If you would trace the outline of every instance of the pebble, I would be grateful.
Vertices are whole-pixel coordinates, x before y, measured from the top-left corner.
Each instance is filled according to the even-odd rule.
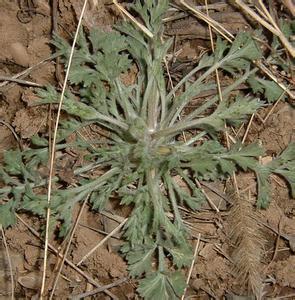
[[[27,48],[22,44],[18,42],[17,42],[10,44],[10,51],[12,58],[16,64],[20,65],[24,67],[28,67],[30,62],[29,55],[27,51]]]
[[[31,272],[23,276],[19,276],[18,279],[18,283],[22,286],[29,289],[37,289],[40,287],[42,279],[41,278],[40,274],[37,272]]]

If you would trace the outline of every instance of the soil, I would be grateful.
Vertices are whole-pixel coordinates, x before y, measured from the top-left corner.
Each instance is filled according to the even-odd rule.
[[[64,74],[56,72],[56,61],[51,58],[53,51],[50,41],[52,37],[52,10],[48,1],[18,1],[2,0],[0,4],[0,76],[10,77],[30,69],[28,73],[23,79],[43,86],[48,84],[61,85],[59,78]],[[184,213],[183,217],[193,225],[192,236],[192,243],[195,247],[200,233],[199,250],[186,295],[187,299],[236,299],[237,295],[246,294],[242,284],[237,279],[232,267],[228,220],[229,208],[228,203],[211,190],[223,191],[223,183],[211,183],[205,190],[215,204],[221,209],[218,214],[207,203],[199,213]],[[260,269],[266,299],[291,296],[287,299],[295,299],[295,274],[294,270],[295,258],[295,200],[290,198],[288,187],[282,179],[273,176],[271,180],[273,200],[269,208],[257,212],[264,242],[260,265],[256,266]],[[26,145],[28,139],[37,133],[46,133],[50,110],[46,107],[29,107],[30,102],[34,97],[35,88],[28,84],[0,81],[0,161],[4,151]],[[17,299],[37,299],[42,269],[43,243],[30,231],[29,227],[39,232],[44,224],[38,218],[28,215],[21,215],[27,226],[20,221],[13,227],[6,230],[5,234],[13,264],[12,269],[15,276],[15,291]],[[80,269],[101,285],[109,284],[119,279],[126,278],[124,282],[108,290],[119,299],[139,299],[136,290],[136,281],[128,279],[127,265],[118,252],[121,237],[118,233],[81,264]],[[272,106],[261,109],[258,117],[254,118],[246,142],[260,141],[267,151],[264,160],[277,156],[294,139],[295,119],[295,112],[288,102],[280,102],[274,109],[264,125],[261,121],[269,112]],[[104,231],[111,232],[119,223],[86,208],[77,227],[67,259],[77,264],[89,250],[105,237]],[[189,31],[185,33],[186,28],[178,28],[183,34],[174,47],[180,67],[176,64],[174,77],[190,69],[190,62],[196,61],[201,53],[210,47],[208,37],[203,29],[201,38]],[[96,287],[80,273],[66,263],[56,289],[55,299],[63,299],[92,290]],[[85,28],[98,27],[107,31],[120,16],[110,0],[92,0],[84,18]],[[57,17],[59,34],[67,39],[73,34],[82,8],[83,0],[59,0],[58,5]],[[9,275],[9,268],[3,243],[0,243],[0,299],[9,299],[11,283]],[[238,183],[241,190],[253,185],[251,189],[255,194],[255,180],[253,174],[238,174]],[[52,275],[58,258],[52,251],[49,256],[48,282],[53,282]],[[115,204],[110,210],[122,217],[128,216],[128,209],[117,208]],[[64,245],[62,240],[56,239],[51,243],[55,249],[60,250]],[[112,299],[109,295],[101,293],[86,299]],[[135,67],[126,77],[126,81],[132,81],[137,71]],[[11,128],[15,131],[20,140],[16,140]],[[29,4],[30,13],[23,14]],[[79,211],[80,207],[75,207],[75,216]],[[172,36],[172,30],[168,28],[168,33]],[[244,24],[248,20],[240,18]]]

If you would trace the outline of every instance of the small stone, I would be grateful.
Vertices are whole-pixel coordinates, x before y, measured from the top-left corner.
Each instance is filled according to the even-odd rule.
[[[34,290],[39,288],[41,284],[41,279],[42,281],[40,274],[36,272],[31,272],[27,274],[18,278],[18,283],[22,286],[29,289],[33,289]]]
[[[26,47],[22,44],[18,42],[17,42],[10,44],[10,52],[11,56],[15,63],[24,67],[28,67],[29,65],[30,60],[29,57]]]

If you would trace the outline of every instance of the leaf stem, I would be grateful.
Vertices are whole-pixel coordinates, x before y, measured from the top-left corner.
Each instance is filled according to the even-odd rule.
[[[5,187],[0,189],[0,195],[3,195],[11,193],[13,189],[20,191],[25,190],[27,184],[20,184],[22,185],[15,186],[11,186]],[[91,170],[99,166],[101,164],[96,162],[97,163],[92,163],[75,170],[74,171],[74,175],[79,175],[86,172]],[[28,185],[32,188],[34,188],[41,187],[47,184],[47,180],[43,180],[37,184],[32,183]],[[60,179],[56,176],[52,178],[53,183],[54,182],[56,182]],[[115,168],[118,169],[119,171],[119,168]]]
[[[211,106],[216,103],[219,99],[219,95],[216,95],[208,101],[188,115],[182,119],[173,126],[163,129],[156,131],[152,136],[157,139],[174,135],[188,129],[198,128],[198,126],[204,124],[205,119],[207,124],[209,120],[209,117],[197,119],[193,119],[202,113]],[[255,73],[259,68],[255,68],[251,70],[247,70],[243,76],[225,89],[222,93],[223,97],[227,96],[229,93],[243,82],[251,75]],[[210,68],[207,72],[211,69]]]
[[[86,184],[73,188],[69,190],[66,190],[67,194],[69,192],[73,192],[78,193],[84,191],[86,191],[91,192],[95,187],[99,187],[100,184],[114,176],[117,172],[117,174],[121,173],[121,169],[117,167],[116,167],[112,169],[111,169],[96,179]]]
[[[248,69],[243,76],[242,76],[232,84],[226,88],[222,91],[222,97],[224,98],[226,96],[236,88],[242,83],[247,80],[247,78],[256,72],[257,72],[258,68],[253,68],[252,70]],[[199,108],[198,108],[188,115],[182,119],[182,121],[186,120],[190,120],[204,112],[207,109],[214,104],[219,100],[219,95],[217,95],[215,96],[205,103]]]
[[[158,268],[159,272],[163,273],[165,270],[165,261],[164,257],[165,259],[163,248],[162,246],[158,246],[158,251],[159,257],[158,261],[159,263]]]
[[[202,124],[209,122],[204,120],[209,120],[209,117],[204,117],[206,118],[202,118],[189,121],[182,121],[178,122],[175,126],[170,127],[160,130],[156,131],[152,136],[154,137],[152,138],[158,139],[162,137],[168,137],[184,131],[188,129],[192,129],[200,127],[200,125],[204,125]]]
[[[150,80],[152,80],[151,92],[148,98],[148,127],[150,132],[152,132],[156,129],[157,125],[158,112],[159,100],[159,94],[157,86],[156,80],[154,77]]]
[[[169,196],[170,201],[172,205],[172,207],[174,214],[175,220],[178,226],[180,226],[183,224],[182,219],[180,215],[176,200],[175,193],[173,189],[173,187],[171,183],[171,177],[166,175],[165,177],[165,181],[167,185]]]

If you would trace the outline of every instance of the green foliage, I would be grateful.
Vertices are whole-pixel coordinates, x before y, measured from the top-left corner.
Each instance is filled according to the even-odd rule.
[[[264,94],[264,95],[267,100],[267,101],[272,102],[277,101],[281,96],[284,100],[287,97],[282,95],[284,91],[283,90],[276,82],[264,79],[259,78],[255,76],[251,76],[247,81],[255,93]]]
[[[152,269],[152,261],[154,257],[156,248],[156,245],[150,245],[150,247],[147,243],[145,247],[143,247],[139,245],[137,250],[135,246],[132,252],[129,248],[126,256],[129,266],[129,272],[130,276],[135,277],[136,277],[140,276],[144,274],[148,274]]]
[[[269,68],[271,68],[274,75],[277,78],[278,82],[282,83],[287,87],[292,85],[292,81],[287,74],[292,74],[292,66],[294,63],[294,58],[293,58],[286,54],[286,50],[282,46],[280,40],[277,36],[273,35],[271,43],[269,48],[270,52],[268,56],[269,57],[265,57],[265,61]],[[254,93],[271,103],[280,99],[285,100],[287,96],[284,91],[277,83],[277,82],[273,81],[268,78],[262,78],[258,76],[253,75],[248,78],[247,82],[251,88]],[[292,41],[292,37],[295,33],[295,21],[291,20],[279,19],[279,26],[285,37],[289,40],[291,44],[295,45],[294,41]],[[256,31],[255,36],[266,44],[269,43],[269,37],[262,34],[262,31]]]
[[[177,300],[183,293],[185,286],[185,282],[181,273],[180,272],[176,272],[170,275],[163,273],[159,272],[155,272],[147,277],[141,281],[138,290],[141,295],[146,299],[154,300],[170,299]]]
[[[216,58],[223,60],[226,59],[221,66],[221,68],[233,74],[242,70],[249,66],[249,61],[261,58],[262,54],[257,45],[251,37],[246,33],[240,33],[235,39],[231,46],[228,45],[223,41],[219,39],[217,43],[216,50]],[[224,58],[221,57],[228,51],[228,52]]]
[[[195,181],[223,179],[240,170],[256,172],[258,180],[258,206],[265,207],[269,201],[269,189],[268,178],[272,172],[286,178],[294,192],[294,143],[269,165],[260,166],[258,159],[264,152],[257,144],[247,145],[237,144],[229,150],[217,139],[219,132],[224,131],[226,124],[233,126],[238,125],[263,105],[259,100],[241,94],[231,97],[229,93],[256,71],[250,70],[251,60],[262,56],[252,37],[244,33],[238,36],[232,45],[218,39],[216,52],[203,56],[198,65],[170,90],[166,89],[163,62],[172,41],[162,41],[161,34],[163,30],[162,17],[167,8],[168,1],[136,1],[133,9],[155,37],[148,37],[132,23],[126,21],[111,32],[92,30],[87,37],[81,30],[74,56],[70,75],[71,91],[81,91],[79,96],[67,90],[62,109],[69,116],[61,121],[57,139],[57,151],[62,154],[71,147],[87,153],[84,165],[74,170],[75,187],[68,186],[58,172],[53,179],[59,188],[53,190],[50,204],[52,221],[61,225],[60,234],[65,236],[71,225],[71,218],[74,205],[90,194],[90,201],[94,209],[103,210],[110,197],[119,197],[122,205],[132,205],[132,211],[124,228],[125,243],[122,250],[128,262],[130,275],[140,280],[138,291],[144,299],[178,299],[184,291],[185,283],[182,269],[190,265],[192,258],[192,250],[187,238],[189,234],[182,220],[179,205],[197,210],[205,199],[202,191],[195,186]],[[47,176],[41,172],[48,163],[48,142],[43,136],[33,136],[30,147],[23,151],[6,151],[3,165],[0,169],[1,179],[0,197],[3,202],[0,208],[0,223],[6,228],[15,222],[14,212],[25,210],[44,218],[48,206],[45,189]],[[188,115],[178,118],[192,98],[207,90],[214,88],[216,84],[207,82],[209,77],[218,69],[222,69],[237,79],[223,91],[223,102],[215,95]],[[76,139],[70,144],[67,139],[80,129],[92,124],[100,126],[106,132],[105,139],[88,142],[76,135]],[[38,91],[40,99],[37,104],[58,103],[60,96],[53,86]],[[57,36],[54,43],[66,66],[70,51],[70,45]],[[134,83],[126,85],[122,79],[122,74],[128,75],[132,64],[137,64],[138,72]],[[186,131],[195,132],[203,136],[202,143],[193,137],[190,141],[180,141],[179,136]],[[103,175],[96,177],[91,172],[98,168]],[[197,73],[197,79],[191,83],[192,76]],[[185,84],[185,92],[179,91]]]
[[[269,58],[267,59],[271,62],[270,63],[278,67],[287,72],[288,72],[290,67],[288,61],[285,56],[285,52],[284,47],[282,47],[280,40],[277,36],[274,35],[273,38],[271,45],[271,54]],[[294,36],[295,32],[295,21],[293,20],[279,19],[279,26],[281,30],[284,35],[290,42],[293,46],[293,48],[295,44],[293,39],[292,41],[292,36]],[[293,61],[294,63],[294,59],[293,57]]]
[[[16,219],[15,214],[13,209],[13,205],[14,205],[13,201],[11,201],[4,204],[1,204],[0,215],[0,226],[3,226],[1,227],[6,228],[16,223]]]
[[[291,189],[292,197],[295,197],[295,143],[291,143],[279,156],[272,161],[265,165],[257,165],[255,169],[257,175],[258,185],[259,186],[258,193],[259,191],[258,198],[258,206],[264,208],[269,204],[270,200],[270,190],[269,177],[271,173],[276,174],[284,178],[288,182]]]

